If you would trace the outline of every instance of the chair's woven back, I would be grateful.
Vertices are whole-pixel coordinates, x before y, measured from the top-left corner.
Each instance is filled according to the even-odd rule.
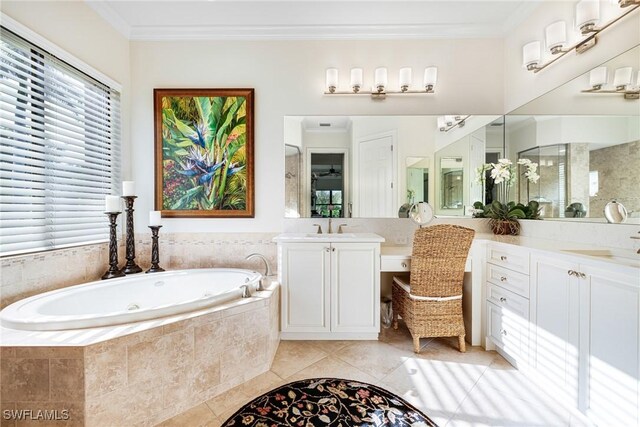
[[[454,225],[444,224],[419,229],[415,231],[412,253],[410,283],[411,294],[424,297],[443,297],[461,295],[466,260],[475,232],[471,229]]]

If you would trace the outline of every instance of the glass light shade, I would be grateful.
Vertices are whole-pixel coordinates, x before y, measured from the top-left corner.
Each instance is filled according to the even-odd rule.
[[[434,87],[436,85],[437,81],[437,67],[429,67],[425,69],[423,85],[426,87],[430,86]]]
[[[334,90],[337,88],[338,84],[338,69],[336,68],[330,68],[326,70],[326,89],[330,91]]]
[[[566,23],[563,21],[558,21],[553,23],[546,27],[545,32],[545,38],[547,47],[550,51],[555,48],[562,47],[566,42]]]
[[[445,117],[441,116],[440,115],[437,119],[437,123],[438,129],[442,131],[446,129]]]
[[[586,25],[592,24],[595,25],[599,21],[600,17],[600,4],[599,0],[583,0],[578,2],[576,6],[576,26],[578,30],[579,30]]]
[[[352,68],[350,74],[350,84],[352,88],[356,87],[360,88],[363,84],[363,69],[361,68]]]
[[[608,71],[607,67],[599,67],[592,70],[589,75],[589,83],[590,87],[595,88],[599,88],[607,84],[608,78]]]
[[[411,86],[412,80],[412,69],[407,67],[399,69],[399,84],[400,88],[404,90],[409,89],[407,88]]]
[[[384,67],[379,67],[381,68],[376,68],[374,74],[374,85],[376,89],[380,87],[384,90],[385,87],[386,89],[387,83],[387,69]]]
[[[530,65],[536,65],[540,62],[541,56],[541,41],[535,41],[525,44],[523,47],[523,66],[526,67]]]
[[[627,86],[631,84],[632,74],[632,67],[623,67],[615,70],[614,81],[613,85],[617,88],[623,87]]]

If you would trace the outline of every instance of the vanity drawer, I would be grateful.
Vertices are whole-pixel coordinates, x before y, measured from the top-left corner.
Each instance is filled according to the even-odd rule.
[[[510,311],[487,301],[487,334],[496,346],[513,359],[518,366],[526,365],[528,362],[528,338],[529,336],[527,324],[519,317]]]
[[[394,257],[382,256],[381,259],[381,271],[394,272],[410,272],[411,268],[411,258]]]
[[[488,263],[487,266],[487,282],[500,286],[526,298],[529,298],[529,291],[530,285],[529,281],[530,277],[526,274],[520,273],[501,267]]]
[[[504,267],[511,270],[525,274],[529,274],[529,252],[519,247],[510,245],[508,248],[501,246],[489,246],[487,250],[487,261],[492,264]]]
[[[523,297],[501,287],[489,283],[487,286],[487,300],[492,303],[515,314],[526,321],[523,324],[527,323],[529,319],[529,300]]]

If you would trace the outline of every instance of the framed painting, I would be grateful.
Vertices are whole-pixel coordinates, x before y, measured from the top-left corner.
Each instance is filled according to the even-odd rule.
[[[254,140],[253,133],[254,89],[154,89],[155,149],[155,209],[162,211],[162,217],[254,217],[254,165],[253,154]]]

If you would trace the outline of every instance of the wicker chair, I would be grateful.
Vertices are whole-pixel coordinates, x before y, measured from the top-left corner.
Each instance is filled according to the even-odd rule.
[[[413,244],[409,284],[400,277],[394,277],[392,288],[393,320],[394,329],[398,329],[398,315],[404,320],[413,338],[415,354],[420,352],[420,338],[458,336],[459,350],[465,353],[465,332],[462,311],[462,297],[463,279],[466,261],[475,232],[471,229],[453,225],[437,225],[416,230]]]

